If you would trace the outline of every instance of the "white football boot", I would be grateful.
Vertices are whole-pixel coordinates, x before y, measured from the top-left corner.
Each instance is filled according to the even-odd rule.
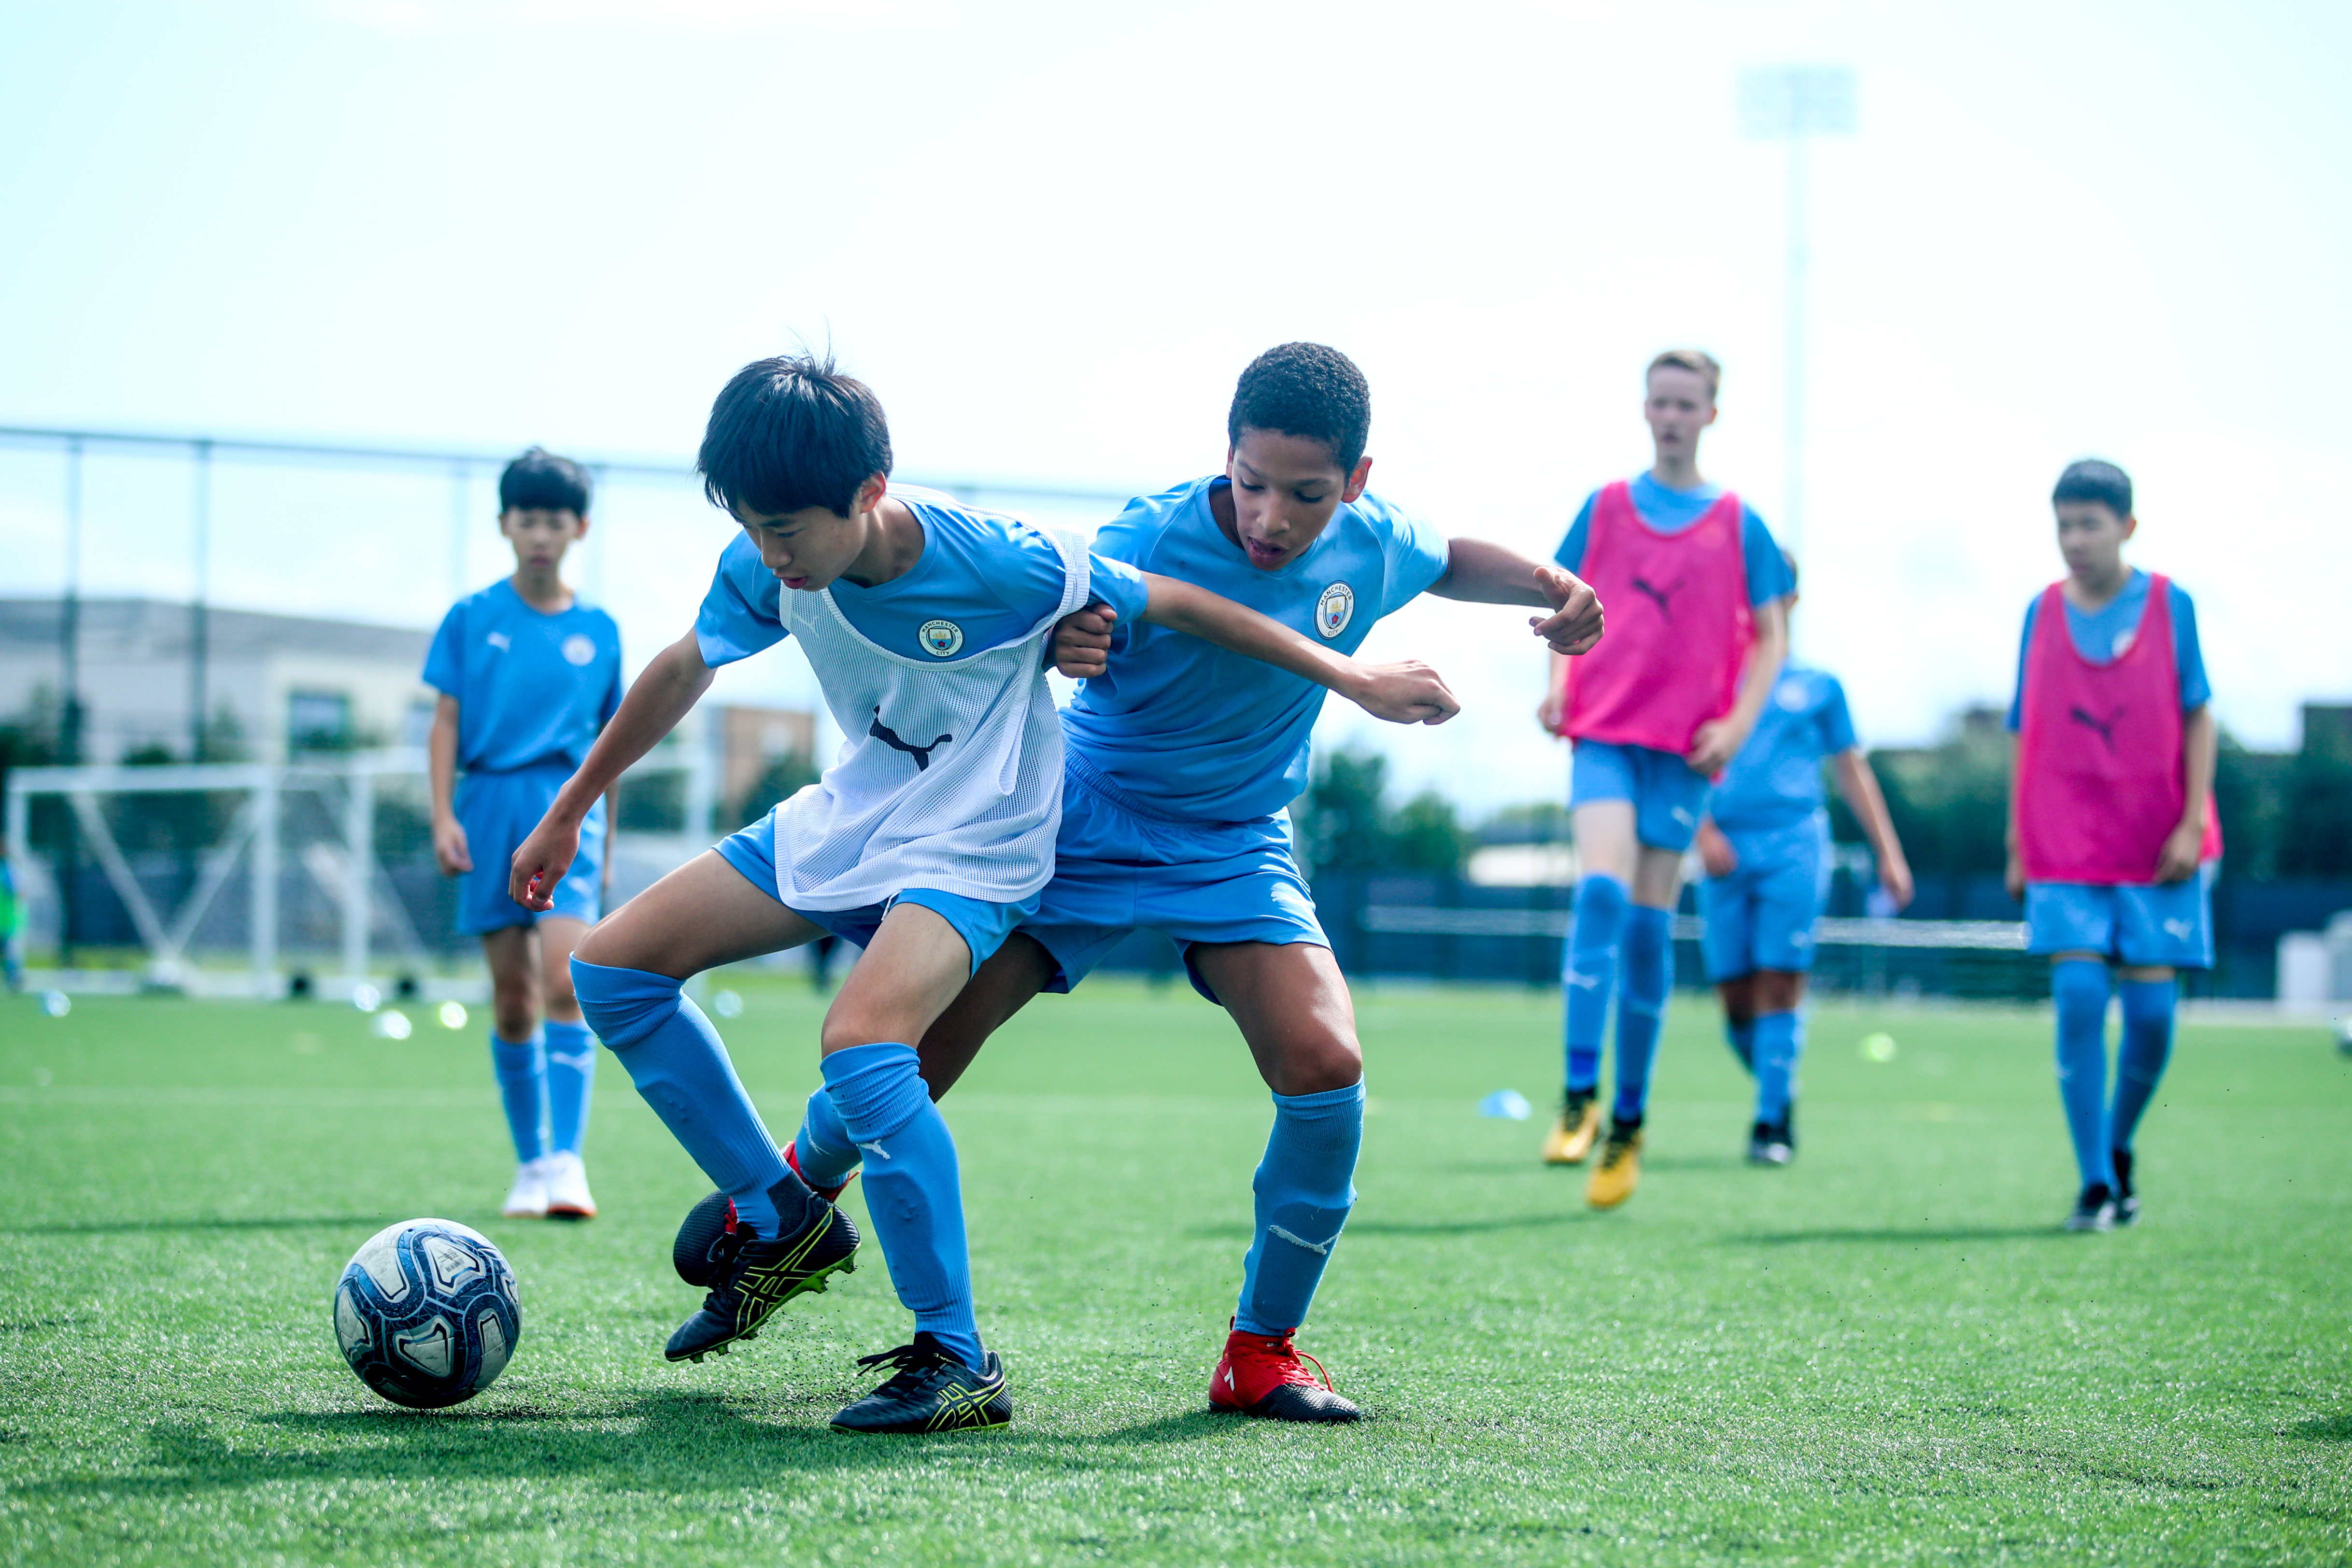
[[[583,1160],[575,1151],[557,1151],[545,1157],[545,1214],[551,1218],[583,1219],[595,1218],[597,1210],[585,1177]]]
[[[509,1218],[542,1218],[549,1213],[549,1164],[551,1156],[541,1156],[519,1166],[512,1187],[502,1204],[501,1216]]]

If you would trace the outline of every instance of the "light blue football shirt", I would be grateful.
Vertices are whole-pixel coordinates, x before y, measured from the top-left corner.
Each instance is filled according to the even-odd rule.
[[[2105,664],[2127,652],[2147,607],[2152,580],[2146,571],[2134,568],[2123,591],[2099,610],[2087,612],[2065,602],[2067,626],[2074,647],[2085,659]],[[2183,712],[2191,712],[2211,701],[2210,685],[2202,662],[2193,601],[2176,581],[2169,585],[2169,612]],[[2006,720],[2008,730],[2020,730],[2027,660],[2042,601],[2039,595],[2028,605],[2021,632],[2017,678]]]
[[[1645,470],[1629,482],[1630,499],[1644,522],[1661,533],[1675,534],[1694,525],[1724,494],[1723,486],[1708,484],[1687,489],[1668,488]],[[1743,499],[1741,503],[1743,554],[1751,607],[1788,595],[1795,589],[1780,549],[1762,520]],[[1555,555],[1556,561],[1571,573],[1580,573],[1598,490],[1588,496]]]
[[[455,604],[444,618],[428,652],[422,677],[428,685],[457,699],[459,706],[459,765],[468,772],[505,772],[558,760],[575,770],[620,703],[623,688],[618,626],[606,612],[576,598],[569,610],[548,615],[532,609],[504,580]]]
[[[1244,822],[1284,810],[1307,785],[1310,734],[1327,691],[1312,682],[1181,632],[1128,621],[1105,674],[1083,682],[1063,717],[1071,762],[1151,811],[1181,821]],[[1260,570],[1216,524],[1209,497],[1230,481],[1221,474],[1134,501],[1097,536],[1096,549],[1140,570],[1198,585],[1352,655],[1376,621],[1402,606],[1443,577],[1450,561],[1446,538],[1417,514],[1370,494],[1340,506],[1314,545],[1278,570]]]
[[[962,657],[1022,638],[1059,605],[1064,591],[1064,559],[1050,537],[1023,519],[896,489],[890,493],[908,507],[924,527],[924,549],[908,573],[870,588],[838,579],[830,588],[837,605],[858,633],[892,653],[920,659]],[[695,624],[698,643],[706,665],[714,669],[770,647],[788,634],[780,618],[782,585],[762,563],[755,542],[740,531],[724,549]],[[1122,622],[1140,619],[1149,599],[1140,573],[1118,562],[1089,555],[1090,597],[1115,609]],[[961,633],[943,654],[944,639],[921,635],[942,622]]]
[[[1801,822],[1823,808],[1825,799],[1821,760],[1853,748],[1858,744],[1841,683],[1824,672],[1790,664],[1781,670],[1748,738],[1714,787],[1708,812],[1726,832],[1769,831]]]

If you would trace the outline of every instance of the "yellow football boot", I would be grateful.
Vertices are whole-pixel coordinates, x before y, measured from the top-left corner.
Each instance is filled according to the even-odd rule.
[[[1601,1210],[1619,1207],[1632,1196],[1639,1181],[1642,1133],[1638,1126],[1628,1128],[1613,1123],[1588,1183],[1587,1200],[1591,1207]]]
[[[1562,1109],[1546,1140],[1541,1158],[1549,1165],[1579,1165],[1588,1157],[1600,1132],[1601,1113],[1596,1092],[1572,1092],[1566,1095]]]

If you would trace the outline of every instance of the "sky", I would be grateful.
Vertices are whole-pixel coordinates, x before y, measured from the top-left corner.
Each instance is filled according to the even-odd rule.
[[[358,0],[0,6],[0,423],[507,452],[524,446],[685,463],[717,387],[745,361],[796,344],[828,345],[888,408],[901,476],[1132,495],[1219,468],[1233,377],[1262,348],[1302,337],[1344,348],[1372,382],[1374,487],[1463,534],[1547,557],[1589,490],[1647,465],[1640,370],[1663,347],[1703,346],[1727,367],[1701,466],[1778,524],[1785,494],[1784,149],[1740,135],[1740,73],[1796,63],[1855,72],[1856,131],[1810,147],[1812,272],[1799,657],[1840,674],[1867,741],[1928,741],[1959,706],[2007,698],[2023,605],[2059,569],[2045,497],[2065,462],[2093,454],[2122,463],[2139,483],[2137,559],[2196,595],[2219,715],[2249,745],[2292,747],[2301,701],[2352,698],[2345,364],[2352,353],[2352,102],[2339,90],[2352,9],[2323,5],[1717,3],[990,5],[951,0]],[[488,482],[215,464],[209,593],[238,606],[420,625],[500,569]],[[1423,658],[1449,675],[1465,711],[1442,730],[1396,730],[1332,700],[1318,738],[1382,746],[1405,788],[1439,787],[1473,812],[1559,793],[1563,754],[1532,725],[1544,667],[1517,611],[1422,601],[1381,625],[1364,656]],[[684,632],[729,526],[680,481],[609,486],[582,579],[620,618],[634,664]],[[85,467],[84,591],[185,596],[194,584],[184,461],[102,454]],[[0,442],[0,594],[55,592],[65,576],[57,452]],[[782,652],[728,673],[721,695],[805,702],[806,666]],[[1117,505],[1037,507],[1045,520],[1091,526]]]

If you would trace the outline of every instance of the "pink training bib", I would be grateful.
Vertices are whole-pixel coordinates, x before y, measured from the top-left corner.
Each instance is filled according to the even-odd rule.
[[[2040,601],[2026,659],[2015,789],[2021,853],[2028,881],[2114,885],[2153,883],[2164,841],[2179,821],[2186,797],[2180,690],[2167,577],[2151,575],[2147,608],[2126,652],[2104,664],[2083,656],[2067,627],[2063,584],[2051,584]],[[2210,796],[2201,859],[2218,860],[2222,845]]]
[[[1736,495],[1725,493],[1690,527],[1674,534],[1654,529],[1640,517],[1625,481],[1604,486],[1596,498],[1580,575],[1594,589],[1608,613],[1607,633],[1592,652],[1570,661],[1565,732],[1569,737],[1686,755],[1700,726],[1731,711],[1752,637],[1753,619],[1748,601],[1741,505]]]

